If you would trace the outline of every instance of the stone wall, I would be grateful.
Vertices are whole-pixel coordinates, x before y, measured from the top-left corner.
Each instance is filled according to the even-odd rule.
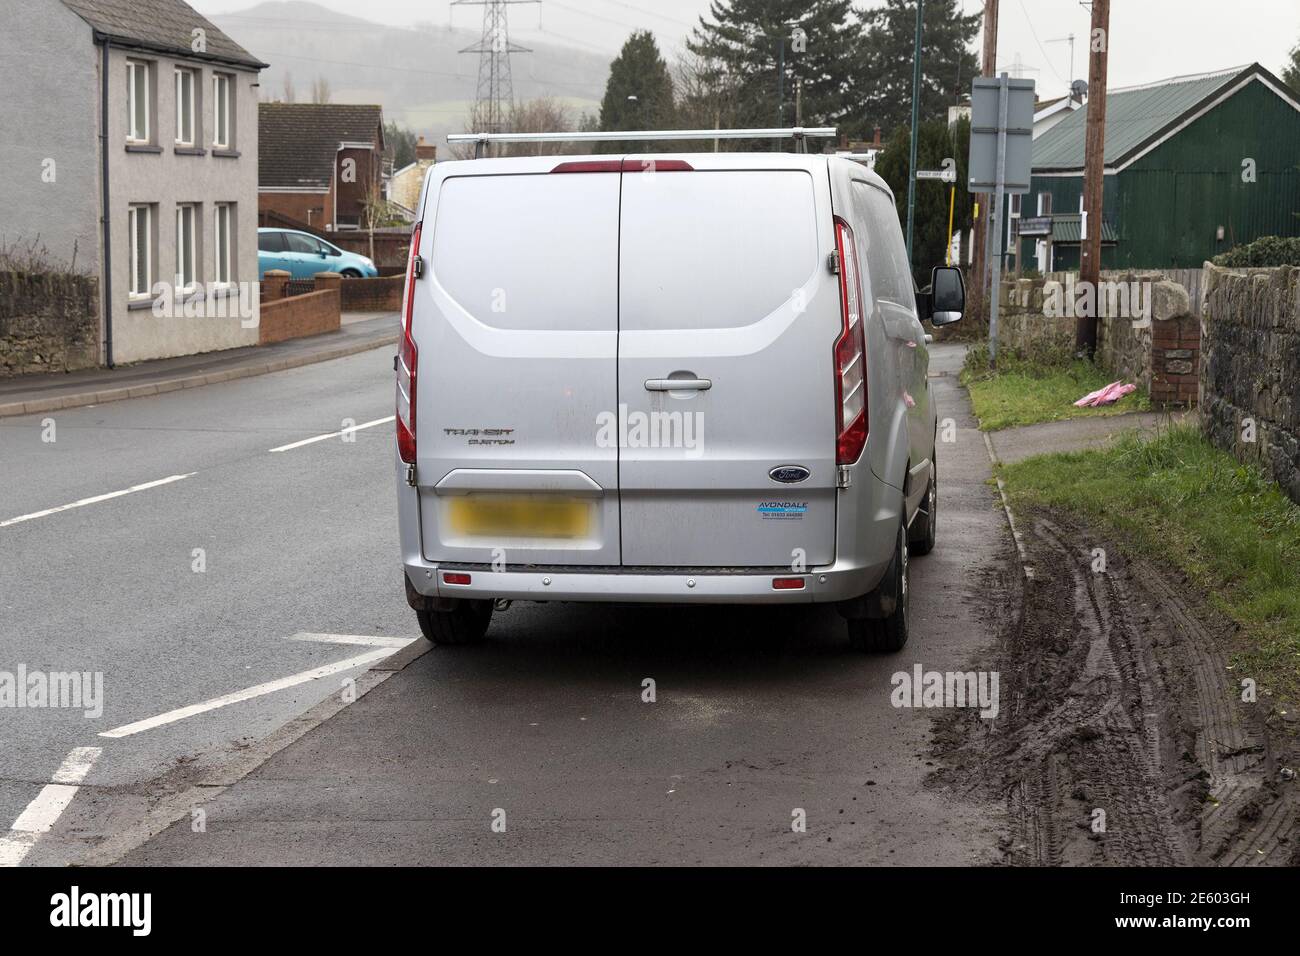
[[[95,366],[98,362],[99,310],[98,281],[92,277],[68,274],[0,272],[0,376],[45,372],[60,372]]]
[[[1199,369],[1200,329],[1187,289],[1160,272],[1103,272],[1098,311],[1103,313],[1098,324],[1097,364],[1118,378],[1139,385],[1158,404],[1194,404],[1197,397],[1197,374]],[[999,346],[1031,355],[1074,352],[1076,302],[1081,309],[1088,300],[1080,300],[1081,291],[1076,285],[1078,273],[1053,273],[1039,279],[1004,280],[1000,291]]]
[[[1300,268],[1287,266],[1273,269],[1229,270],[1207,264],[1205,270],[1205,305],[1202,323],[1203,359],[1200,378],[1201,422],[1205,434],[1215,445],[1234,454],[1238,459],[1258,465],[1294,500],[1300,504]]]

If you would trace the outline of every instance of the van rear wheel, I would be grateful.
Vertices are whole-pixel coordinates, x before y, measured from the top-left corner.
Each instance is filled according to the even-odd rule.
[[[486,635],[493,611],[493,602],[488,600],[459,600],[450,611],[426,610],[415,610],[421,631],[426,638],[435,645],[460,645],[478,643]]]
[[[905,646],[909,637],[910,597],[908,528],[904,519],[900,524],[893,558],[877,590],[871,597],[885,615],[879,618],[851,618],[846,620],[850,643],[854,649],[866,652],[897,652]]]

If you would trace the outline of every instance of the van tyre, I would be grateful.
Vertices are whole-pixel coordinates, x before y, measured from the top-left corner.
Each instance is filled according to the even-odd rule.
[[[931,458],[932,466],[925,499],[913,521],[909,538],[910,551],[913,556],[921,556],[929,554],[935,548],[937,528],[937,460],[933,451]]]
[[[905,521],[900,521],[894,555],[878,588],[871,596],[884,613],[882,617],[850,619],[846,620],[851,646],[857,650],[867,652],[897,652],[906,645],[909,634],[910,598],[908,529]]]
[[[461,645],[477,643],[486,635],[493,611],[493,602],[486,600],[458,600],[453,609],[445,611],[416,609],[416,614],[422,634],[435,645]]]

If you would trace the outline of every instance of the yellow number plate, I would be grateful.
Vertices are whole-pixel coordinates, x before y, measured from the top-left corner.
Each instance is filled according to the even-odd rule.
[[[480,536],[500,535],[505,536],[571,538],[586,536],[590,527],[591,505],[586,501],[547,495],[538,496],[471,495],[454,498],[449,502],[448,514],[452,530],[460,534]]]

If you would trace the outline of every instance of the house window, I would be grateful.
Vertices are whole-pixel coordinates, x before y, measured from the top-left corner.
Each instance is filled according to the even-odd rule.
[[[130,268],[129,294],[131,298],[148,298],[152,293],[152,222],[151,207],[147,205],[130,205],[128,212],[128,256]]]
[[[233,88],[231,75],[218,73],[213,75],[214,126],[213,147],[227,149],[232,147],[231,126],[232,105],[231,101]]]
[[[1052,211],[1052,195],[1048,192],[1040,192],[1037,196],[1037,216],[1042,217],[1050,216]]]
[[[176,110],[176,126],[175,141],[176,145],[191,146],[195,145],[195,111],[196,72],[189,69],[177,68],[175,72]]]
[[[147,143],[150,139],[150,117],[151,107],[150,84],[150,64],[143,61],[127,60],[128,142]]]
[[[219,285],[227,285],[233,281],[234,261],[233,234],[233,204],[221,203],[214,206],[215,272],[215,282]]]
[[[198,207],[193,204],[179,204],[176,211],[176,232],[177,252],[176,275],[176,291],[183,292],[192,290],[198,285],[197,268],[197,229]]]

